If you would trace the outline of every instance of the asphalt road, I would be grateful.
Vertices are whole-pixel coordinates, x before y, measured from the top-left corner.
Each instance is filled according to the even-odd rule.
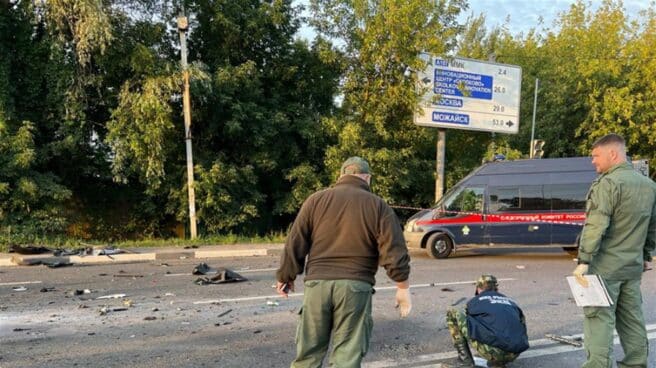
[[[0,368],[25,367],[288,367],[295,353],[294,337],[297,319],[296,314],[301,304],[302,285],[298,282],[296,292],[288,300],[277,297],[272,287],[278,257],[261,256],[206,260],[210,266],[229,268],[248,278],[247,282],[218,285],[196,285],[191,271],[199,261],[187,259],[113,265],[80,266],[52,269],[41,266],[0,268]],[[576,266],[571,256],[559,249],[472,250],[445,260],[433,260],[421,253],[412,253],[412,284],[413,310],[409,318],[400,320],[394,306],[394,286],[380,269],[374,299],[374,333],[364,367],[438,367],[455,357],[444,319],[445,311],[454,304],[459,308],[473,295],[474,281],[481,273],[493,273],[499,278],[501,291],[514,298],[523,309],[527,318],[531,348],[509,367],[551,368],[556,367],[580,367],[585,355],[582,349],[545,339],[545,334],[578,335],[582,333],[582,311],[574,304],[564,277]],[[656,336],[656,281],[652,270],[643,278],[644,306],[652,353]],[[97,299],[115,294],[126,294],[121,298]],[[656,368],[656,359],[652,354],[648,367]],[[617,344],[615,350],[618,359],[623,355]],[[19,291],[13,289],[23,286],[27,290]]]

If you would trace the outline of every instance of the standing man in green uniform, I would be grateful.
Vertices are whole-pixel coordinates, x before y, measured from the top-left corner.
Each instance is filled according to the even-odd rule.
[[[583,275],[588,273],[600,275],[614,304],[609,307],[584,307],[584,337],[587,360],[581,368],[612,368],[613,329],[617,330],[625,356],[618,364],[618,368],[647,368],[648,342],[642,308],[641,282],[642,272],[651,269],[651,252],[656,248],[656,183],[637,172],[627,161],[624,138],[615,134],[608,134],[595,142],[592,147],[592,162],[599,176],[592,184],[587,197],[586,218],[579,243],[578,265],[573,273],[584,287],[588,285]]]
[[[410,260],[400,224],[393,210],[379,197],[370,192],[370,177],[369,165],[363,158],[351,157],[343,163],[339,180],[333,187],[314,193],[304,202],[288,235],[277,274],[277,292],[286,297],[289,290],[293,290],[295,277],[305,271],[304,288],[304,299],[296,335],[297,355],[291,366],[295,368],[321,367],[331,339],[333,348],[329,365],[342,368],[359,368],[362,359],[368,350],[373,323],[371,315],[373,287],[379,265],[386,269],[388,277],[397,283],[396,301],[401,317],[407,316],[411,308],[409,285]]]

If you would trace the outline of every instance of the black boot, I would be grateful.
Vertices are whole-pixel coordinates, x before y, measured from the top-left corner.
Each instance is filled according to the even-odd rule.
[[[506,368],[506,367],[505,363],[497,362],[488,361],[487,365],[488,367],[489,368]]]
[[[462,363],[462,367],[475,367],[474,361],[471,353],[468,346],[467,341],[463,341],[455,344],[458,354],[458,360]]]

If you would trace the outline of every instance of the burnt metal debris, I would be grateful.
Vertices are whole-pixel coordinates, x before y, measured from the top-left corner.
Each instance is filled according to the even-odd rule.
[[[209,267],[206,263],[202,263],[194,268],[193,273],[195,275],[203,275],[216,274],[212,277],[202,277],[195,280],[194,283],[198,285],[219,284],[238,282],[247,281],[247,279],[241,275],[229,269],[221,267],[216,269]]]

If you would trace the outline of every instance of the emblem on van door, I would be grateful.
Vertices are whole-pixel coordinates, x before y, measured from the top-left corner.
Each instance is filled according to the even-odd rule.
[[[463,236],[464,235],[468,235],[470,231],[470,229],[466,224],[462,229]]]

